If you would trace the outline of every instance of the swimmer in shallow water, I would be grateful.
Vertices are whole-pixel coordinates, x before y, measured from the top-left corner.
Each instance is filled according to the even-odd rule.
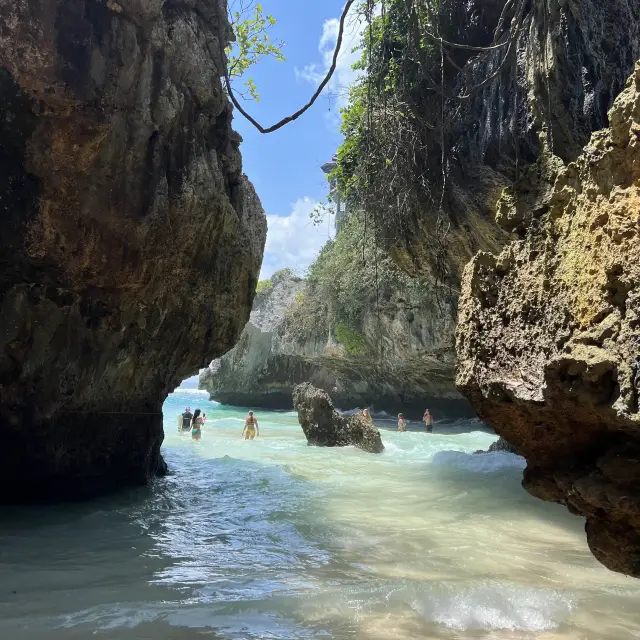
[[[200,415],[201,411],[200,409],[196,409],[193,416],[192,427],[192,440],[201,440],[201,428],[203,423],[203,419]]]
[[[403,413],[399,413],[398,415],[398,419],[397,430],[400,432],[406,432],[407,430],[407,425]]]
[[[254,416],[253,411],[249,411],[249,413],[245,421],[244,429],[242,434],[245,440],[252,440],[256,437],[259,437],[259,432],[258,421]]]

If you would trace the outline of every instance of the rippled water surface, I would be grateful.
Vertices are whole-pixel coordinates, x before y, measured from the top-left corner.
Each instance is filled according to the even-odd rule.
[[[496,439],[472,422],[436,426],[436,433],[397,433],[381,420],[386,451],[378,457],[353,449],[308,448],[293,413],[258,412],[262,437],[250,443],[240,439],[244,412],[206,402],[205,396],[179,391],[165,403],[165,456],[173,473],[149,489],[139,489],[89,504],[39,508],[13,508],[0,511],[0,639],[105,637],[123,639],[389,639],[393,638],[621,640],[640,637],[640,581],[610,573],[595,562],[586,547],[582,522],[558,506],[537,502],[520,488],[522,460],[509,454],[471,455]],[[209,416],[200,443],[177,433],[176,416],[186,404],[203,408]]]

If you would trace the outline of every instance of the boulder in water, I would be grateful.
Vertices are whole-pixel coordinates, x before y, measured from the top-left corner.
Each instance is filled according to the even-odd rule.
[[[352,445],[371,453],[381,453],[384,449],[379,431],[374,425],[366,421],[364,417],[360,415],[345,417],[338,414],[330,397],[325,391],[318,389],[308,383],[304,383],[295,387],[293,394],[293,405],[298,414],[298,418],[309,445],[331,447]]]

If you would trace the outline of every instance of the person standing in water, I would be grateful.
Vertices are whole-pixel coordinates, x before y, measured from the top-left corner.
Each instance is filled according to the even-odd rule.
[[[251,439],[252,441],[255,437],[259,437],[259,432],[258,421],[254,416],[253,411],[249,411],[247,418],[245,419],[245,423],[243,431],[243,436],[245,440]]]
[[[182,415],[182,431],[186,431],[190,430],[193,416],[191,412],[189,407],[187,407]]]
[[[406,432],[407,430],[407,425],[403,413],[399,413],[398,416],[398,421],[397,430],[400,432]]]
[[[426,409],[423,418],[426,427],[426,431],[429,433],[433,433],[433,418],[431,414],[430,413],[429,409]]]
[[[192,440],[201,440],[201,428],[203,423],[203,419],[200,415],[201,411],[200,409],[196,409],[193,416],[192,427]]]

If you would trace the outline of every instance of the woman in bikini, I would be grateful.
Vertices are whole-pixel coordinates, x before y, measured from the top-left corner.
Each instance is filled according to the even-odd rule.
[[[403,413],[399,413],[401,414],[398,414],[398,419],[397,430],[400,432],[406,432],[407,430],[407,425]]]
[[[245,440],[251,439],[252,441],[255,437],[259,437],[259,432],[258,421],[254,416],[253,411],[249,411],[249,413],[245,421],[243,432],[243,436]]]
[[[193,416],[192,425],[192,440],[201,440],[201,428],[203,423],[203,419],[200,414],[201,414],[201,409],[196,409]]]

